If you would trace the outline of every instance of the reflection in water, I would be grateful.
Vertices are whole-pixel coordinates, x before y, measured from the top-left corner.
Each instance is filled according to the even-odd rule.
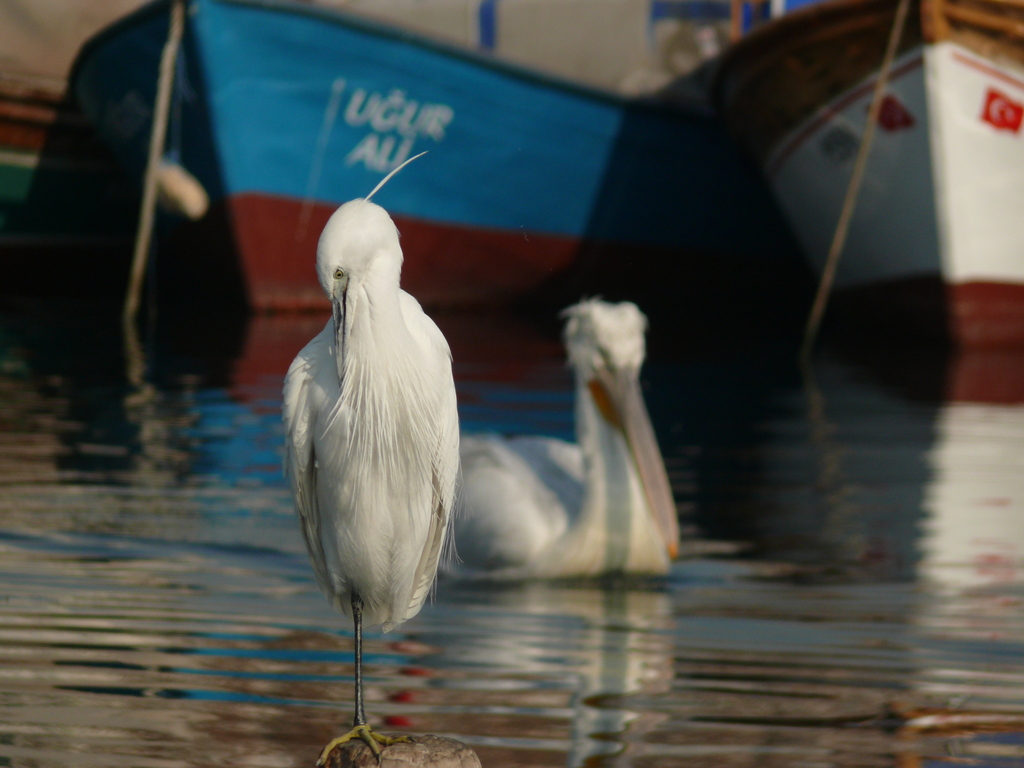
[[[805,577],[910,581],[918,578],[953,587],[977,586],[999,580],[1021,582],[1024,535],[1020,506],[1024,492],[1024,376],[1015,391],[1008,386],[1024,355],[1009,357],[1003,352],[997,361],[1009,364],[1008,378],[1000,379],[989,352],[961,353],[951,359],[947,372],[950,394],[966,398],[941,402],[908,395],[889,380],[879,385],[871,369],[828,354],[819,359],[807,390],[779,388],[758,426],[758,441],[740,450],[753,450],[757,458],[732,471],[729,478],[752,490],[753,501],[728,505],[721,513],[731,516],[733,534],[753,539],[762,554],[802,566]],[[996,403],[982,401],[981,396],[998,396]]]
[[[368,710],[386,730],[448,734],[472,744],[487,766],[906,765],[940,761],[1001,766],[1020,764],[1024,711],[1024,592],[1021,513],[1024,357],[1013,354],[962,355],[911,368],[908,378],[844,352],[821,358],[814,374],[821,394],[819,417],[810,420],[799,377],[780,351],[770,349],[708,358],[654,358],[642,377],[678,501],[689,529],[749,544],[745,555],[681,560],[666,579],[651,582],[494,585],[445,578],[433,603],[397,633],[367,637]],[[280,384],[287,364],[325,317],[257,317],[232,340],[166,330],[153,349],[156,397],[126,404],[116,320],[76,314],[77,345],[60,341],[69,321],[58,307],[0,317],[0,764],[90,766],[307,765],[350,712],[352,643],[345,621],[330,612],[314,585],[280,470]],[[572,385],[555,331],[505,317],[439,317],[452,345],[464,428],[572,437]],[[928,725],[957,715],[960,726]]]
[[[935,441],[926,456],[932,477],[927,484],[923,506],[927,514],[919,546],[923,556],[918,574],[948,588],[961,589],[1024,581],[1024,405],[996,405],[981,403],[948,403],[939,410],[935,425]]]
[[[637,583],[610,590],[583,584],[556,585],[533,583],[512,587],[455,582],[441,584],[448,594],[439,599],[441,614],[451,621],[460,613],[456,633],[441,623],[432,628],[430,641],[444,648],[444,656],[491,678],[486,685],[474,679],[473,689],[504,692],[507,704],[515,701],[517,691],[545,690],[552,718],[566,723],[534,735],[534,747],[567,751],[569,765],[578,765],[591,756],[616,754],[622,746],[607,737],[630,730],[635,734],[648,728],[639,713],[604,703],[610,697],[639,693],[660,693],[668,690],[672,674],[671,601],[663,586]]]

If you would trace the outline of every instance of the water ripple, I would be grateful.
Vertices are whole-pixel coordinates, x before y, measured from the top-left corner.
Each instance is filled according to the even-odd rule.
[[[474,746],[487,766],[813,766],[1024,765],[1024,589],[1021,463],[1024,421],[1019,403],[943,402],[905,395],[851,362],[825,359],[818,373],[824,408],[811,414],[805,392],[772,360],[757,356],[723,361],[653,361],[644,374],[651,407],[687,530],[718,536],[688,541],[698,555],[678,562],[667,579],[629,582],[493,585],[445,578],[421,614],[392,634],[366,634],[367,712],[386,730],[448,735]],[[315,587],[280,469],[280,370],[262,362],[289,358],[280,347],[300,345],[313,320],[257,318],[226,381],[207,381],[197,368],[170,373],[151,402],[138,402],[86,362],[51,364],[44,316],[7,329],[33,327],[36,350],[19,363],[17,344],[1,351],[8,364],[0,375],[0,766],[310,766],[321,745],[349,721],[353,688],[353,642],[348,621],[330,610]],[[467,323],[443,319],[454,350],[463,425],[467,429],[572,436],[572,387],[555,339],[520,324]]]

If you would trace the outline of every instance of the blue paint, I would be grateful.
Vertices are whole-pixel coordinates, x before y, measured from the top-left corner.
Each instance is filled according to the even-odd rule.
[[[730,4],[717,0],[652,0],[650,8],[650,22],[654,22],[665,19],[694,20],[704,20],[711,22],[730,19]]]
[[[494,50],[497,40],[497,8],[498,0],[481,0],[478,9],[478,41],[481,48],[490,51]]]
[[[319,172],[316,201],[333,205],[367,194],[394,163],[427,149],[430,155],[403,171],[402,182],[387,185],[376,199],[394,214],[445,224],[527,234],[533,233],[762,255],[791,251],[792,242],[756,172],[741,159],[720,124],[707,115],[631,102],[531,73],[331,11],[274,0],[192,0],[185,49],[189,87],[202,98],[182,101],[180,156],[184,165],[199,177],[214,199],[248,191],[302,200],[314,170]],[[158,58],[167,28],[165,5],[149,6],[85,48],[72,85],[84,109],[125,164],[139,175],[144,164],[148,123],[129,136],[114,131],[108,112],[134,92],[143,103],[152,102]],[[313,167],[333,84],[341,77],[344,87],[319,170]],[[480,14],[493,13],[495,3],[485,1]]]
[[[823,0],[786,0],[785,7],[787,13],[801,7],[821,2]]]
[[[741,15],[741,27],[744,32],[748,32],[757,26],[770,20],[771,9],[769,3],[764,3],[756,6],[751,3],[744,3]],[[786,6],[787,12],[798,6],[792,2],[787,2]],[[820,2],[820,0],[804,0],[803,4],[808,4],[811,2]]]

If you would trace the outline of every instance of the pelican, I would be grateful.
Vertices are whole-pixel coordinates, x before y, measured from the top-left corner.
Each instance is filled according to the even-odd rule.
[[[577,444],[537,437],[461,436],[463,513],[454,522],[456,549],[466,568],[503,578],[549,578],[602,575],[612,573],[665,574],[677,552],[679,533],[676,511],[663,462],[639,386],[639,371],[645,356],[646,318],[634,304],[586,300],[565,310],[564,341],[575,376]]]
[[[396,741],[371,730],[365,718],[362,683],[362,627],[381,625],[385,633],[418,613],[432,586],[452,510],[459,465],[459,432],[450,352],[445,338],[414,298],[399,288],[402,255],[397,228],[385,210],[368,200],[391,174],[366,198],[345,202],[329,219],[318,242],[315,270],[333,307],[332,318],[292,361],[282,393],[286,434],[285,465],[317,583],[335,607],[353,618],[355,646],[355,713],[352,730],[328,743],[317,762],[322,766],[335,746],[355,738],[363,739],[380,759],[381,748]]]

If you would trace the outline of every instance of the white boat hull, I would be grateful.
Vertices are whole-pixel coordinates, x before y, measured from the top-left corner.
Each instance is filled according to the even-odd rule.
[[[887,102],[898,115],[886,122],[884,114],[875,136],[835,281],[836,288],[854,287],[879,282],[939,273],[940,263],[933,189],[932,159],[929,147],[929,124],[922,50],[918,47],[896,60],[890,79]],[[874,87],[874,77],[833,100],[784,138],[769,156],[765,169],[772,189],[814,269],[820,273],[825,264],[852,173]]]
[[[1024,0],[995,0],[982,10],[955,0],[935,0],[913,6],[890,76],[834,284],[836,295],[860,323],[874,315],[888,328],[938,331],[963,345],[1024,344],[1024,58],[1018,20]],[[714,95],[732,132],[754,154],[812,267],[820,274],[827,260],[856,160],[896,6],[894,0],[831,0],[793,12],[757,28],[730,50],[718,72]]]
[[[888,103],[902,114],[877,128],[835,284],[837,288],[860,286],[895,279],[939,273],[951,284],[980,281],[1024,284],[1024,143],[1018,111],[1024,103],[1024,73],[983,59],[950,41],[915,49],[895,62],[887,92]],[[816,270],[823,268],[848,185],[875,82],[873,77],[823,107],[815,116],[792,131],[770,155],[766,169],[774,192]]]
[[[948,282],[955,284],[980,281],[1024,284],[1024,136],[1021,125],[1024,108],[1024,71],[988,61],[954,43],[944,42],[929,46],[926,52],[926,71],[932,128],[931,139],[942,271]]]

